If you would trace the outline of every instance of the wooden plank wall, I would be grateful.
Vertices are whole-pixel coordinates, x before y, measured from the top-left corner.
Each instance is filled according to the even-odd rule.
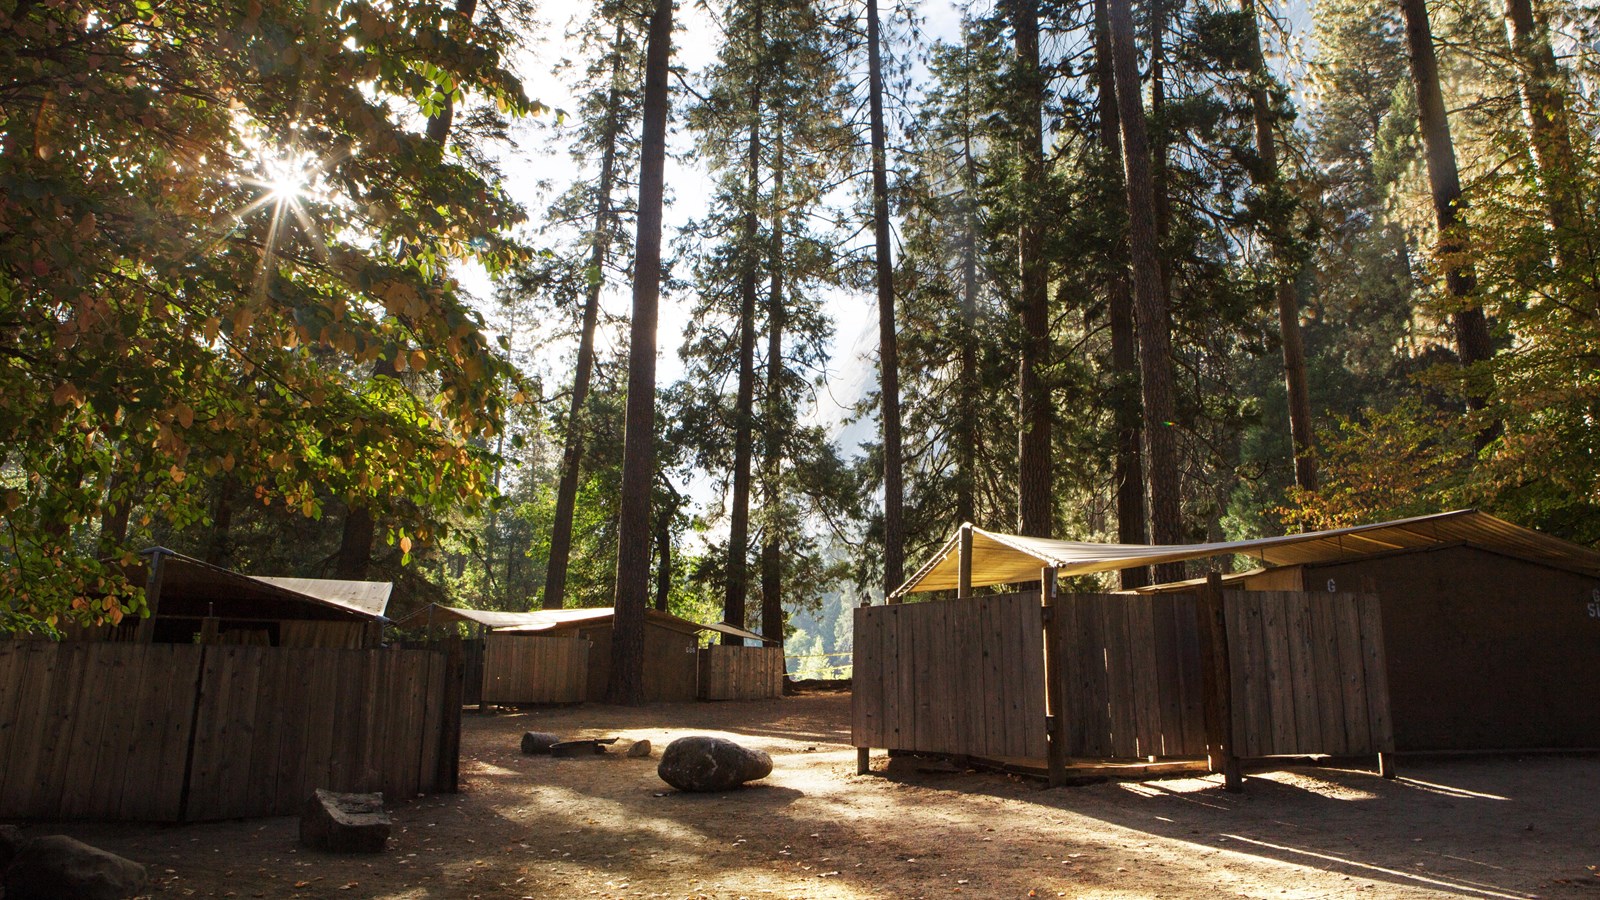
[[[781,698],[785,668],[782,648],[777,646],[747,647],[724,645],[713,645],[699,649],[699,697],[703,700],[748,700]]]
[[[854,746],[983,756],[1041,758],[1046,754],[1043,628],[1039,594],[1028,593],[859,608],[855,613],[852,733]]]
[[[367,645],[368,624],[364,622],[351,622],[300,620],[287,620],[279,622],[279,645],[283,647],[325,649],[360,649]]]
[[[180,815],[184,757],[190,740],[194,697],[203,651],[198,645],[134,645],[108,642],[66,643],[29,641],[0,643],[0,808],[8,818],[89,818],[176,821]]]
[[[482,701],[490,703],[582,703],[587,697],[588,667],[590,641],[582,638],[534,635],[491,634],[485,637],[483,656]]]
[[[1361,755],[1393,752],[1394,744],[1378,597],[1367,594],[1279,592],[1224,592],[1224,610],[1231,667],[1234,742],[1238,756],[1248,758],[1287,754]]]
[[[1206,756],[1204,702],[1196,600],[1193,595],[1063,594],[1055,599],[1051,655],[1057,667],[1051,689],[1058,692],[1057,713],[1065,716],[1066,756],[1095,758],[1196,757]]]
[[[447,739],[449,693],[443,652],[380,650],[356,651],[158,644],[0,642],[0,809],[19,818],[127,820],[173,822],[296,813],[316,786],[345,791],[383,790],[391,798],[443,790],[440,757]]]

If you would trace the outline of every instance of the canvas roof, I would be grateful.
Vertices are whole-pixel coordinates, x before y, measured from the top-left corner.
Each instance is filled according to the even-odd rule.
[[[512,612],[478,610],[432,605],[433,623],[465,621],[483,625],[497,631],[518,632],[546,631],[570,625],[608,620],[614,615],[614,607],[574,608]],[[698,623],[652,609],[646,610],[647,618],[662,624],[696,630],[708,630],[767,643],[767,639],[754,632],[724,623]],[[397,624],[403,628],[425,627],[429,621],[429,608],[425,607],[401,619]]]
[[[217,566],[157,546],[139,554],[147,559],[129,576],[139,583],[145,581],[150,560],[160,555],[162,580],[158,616],[215,614],[222,617],[271,618],[375,618],[384,615],[392,590],[392,583],[301,578],[252,576]]]
[[[1090,574],[1131,567],[1235,554],[1249,556],[1264,565],[1291,565],[1334,561],[1397,550],[1465,543],[1517,557],[1591,575],[1600,575],[1600,551],[1527,529],[1471,508],[1443,513],[1339,529],[1242,541],[1186,545],[1133,545],[1066,541],[996,533],[973,528],[972,585],[980,586],[1037,580],[1043,567],[1055,567],[1060,575]],[[927,563],[894,593],[894,597],[919,591],[945,590],[958,588],[960,531]]]

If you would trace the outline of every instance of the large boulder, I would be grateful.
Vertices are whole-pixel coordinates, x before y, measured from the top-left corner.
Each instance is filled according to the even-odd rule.
[[[33,839],[21,844],[4,877],[4,896],[10,900],[120,900],[143,893],[149,880],[144,866],[66,836],[53,835]]]
[[[763,751],[746,748],[729,740],[707,736],[689,736],[673,740],[662,752],[657,774],[668,784],[682,791],[697,792],[714,792],[732,789],[746,782],[763,778],[771,773],[773,766],[770,756]]]
[[[521,752],[526,755],[549,754],[553,745],[562,741],[561,737],[555,734],[531,731],[524,733],[521,742]]]
[[[382,793],[339,793],[317,788],[303,811],[300,824],[300,842],[307,847],[338,853],[377,853],[383,851],[391,830],[391,820],[383,808]]]

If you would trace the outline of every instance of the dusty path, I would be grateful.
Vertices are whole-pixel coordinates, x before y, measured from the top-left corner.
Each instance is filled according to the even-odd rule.
[[[64,830],[154,866],[162,896],[455,898],[488,897],[856,898],[977,897],[1429,897],[1600,897],[1600,756],[1402,762],[1402,779],[1389,783],[1365,772],[1306,767],[1251,777],[1244,795],[1226,795],[1214,778],[1102,784],[1053,791],[1006,775],[926,775],[913,760],[897,759],[891,777],[880,754],[869,777],[855,776],[846,694],[813,694],[774,702],[666,705],[629,710],[599,705],[464,719],[462,795],[395,804],[396,835],[389,852],[377,858],[334,858],[295,848],[296,819],[277,819],[177,827],[73,826]],[[777,769],[764,784],[724,795],[689,796],[672,792],[655,776],[655,761],[612,756],[568,761],[519,755],[518,740],[524,730],[651,740],[659,751],[670,738],[696,732],[729,736],[772,753]]]

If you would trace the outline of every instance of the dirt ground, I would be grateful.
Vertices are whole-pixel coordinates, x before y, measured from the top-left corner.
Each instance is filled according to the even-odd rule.
[[[1375,897],[1600,898],[1600,756],[1406,760],[1394,782],[1354,768],[1301,767],[1252,774],[1243,794],[1226,794],[1217,777],[1105,783],[1051,790],[1035,781],[997,774],[929,772],[927,762],[874,754],[872,775],[857,776],[848,734],[849,694],[815,693],[769,702],[661,705],[632,710],[601,705],[465,717],[462,760],[463,794],[394,802],[395,833],[388,851],[379,857],[333,857],[296,848],[297,820],[289,818],[170,827],[91,825],[29,828],[31,834],[61,830],[152,866],[159,896],[446,898],[643,897],[687,898],[1150,897]],[[662,746],[685,734],[723,735],[771,753],[776,769],[766,781],[724,795],[685,795],[670,790],[654,773]],[[653,742],[654,759],[606,757],[566,760],[521,756],[518,741],[525,730]]]

